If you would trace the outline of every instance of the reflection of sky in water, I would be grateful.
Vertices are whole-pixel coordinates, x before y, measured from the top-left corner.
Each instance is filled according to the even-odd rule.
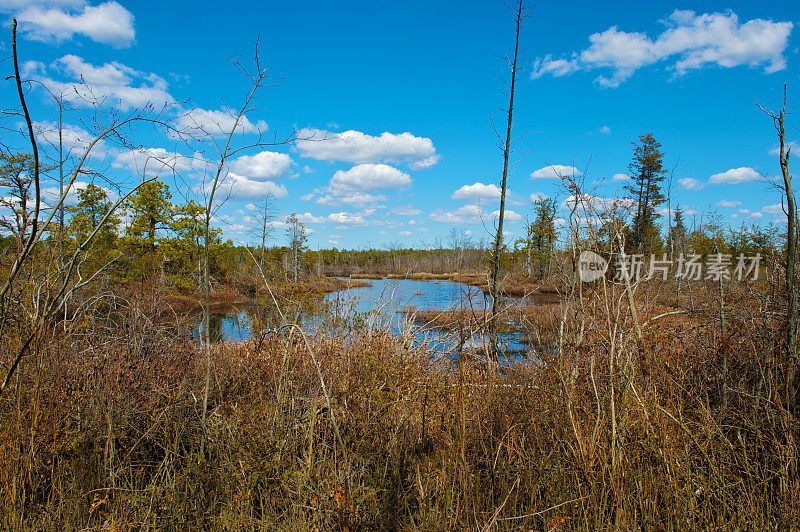
[[[372,286],[345,290],[324,295],[326,306],[345,316],[355,312],[366,316],[371,326],[399,333],[404,325],[404,316],[400,311],[409,307],[419,310],[440,310],[483,309],[491,305],[491,298],[484,295],[480,289],[459,283],[447,281],[419,281],[407,279],[380,279],[368,281]],[[240,341],[249,338],[251,334],[250,319],[247,312],[240,311],[212,316],[211,328],[212,336],[215,340]],[[412,336],[417,342],[428,341],[436,351],[445,351],[456,342],[454,335],[415,324],[412,328]],[[514,351],[525,350],[525,346],[520,341],[521,333],[500,334],[500,341],[506,349]],[[484,342],[482,337],[472,338],[473,347],[479,347]],[[303,319],[310,324],[315,321],[315,317],[307,315]]]

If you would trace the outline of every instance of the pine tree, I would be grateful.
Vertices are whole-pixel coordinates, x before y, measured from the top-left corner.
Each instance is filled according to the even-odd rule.
[[[687,234],[685,226],[683,213],[679,205],[676,208],[674,215],[674,222],[669,232],[669,245],[673,253],[680,253],[684,251]]]
[[[158,180],[154,180],[141,185],[134,196],[130,200],[128,205],[133,219],[128,229],[129,236],[139,240],[148,251],[155,251],[157,239],[157,230],[168,225],[174,208],[170,202],[171,196],[168,185]]]
[[[78,201],[76,205],[67,207],[67,211],[72,215],[69,224],[69,228],[78,241],[82,241],[98,228],[105,217],[112,208],[112,203],[108,198],[108,194],[102,188],[90,183],[78,191]],[[117,216],[111,215],[98,233],[96,241],[104,248],[111,247],[116,236],[115,229],[120,220]]]
[[[548,269],[555,242],[556,233],[555,229],[556,203],[554,199],[539,199],[534,202],[534,209],[536,216],[535,221],[527,226],[528,240],[528,256],[529,268],[533,267],[531,263],[536,262],[539,277],[544,277]]]
[[[293,282],[298,282],[300,273],[301,257],[306,248],[305,244],[307,240],[307,236],[305,226],[299,220],[294,213],[287,218],[286,222],[288,226],[286,230],[288,244],[290,251],[290,256]]]
[[[625,187],[630,192],[637,203],[637,211],[632,228],[631,243],[634,247],[643,250],[652,247],[660,232],[657,225],[657,217],[656,208],[667,200],[662,193],[660,184],[667,175],[663,165],[664,154],[660,151],[661,145],[656,141],[651,132],[640,136],[638,142],[632,143],[634,147],[634,156],[628,168],[633,182]]]

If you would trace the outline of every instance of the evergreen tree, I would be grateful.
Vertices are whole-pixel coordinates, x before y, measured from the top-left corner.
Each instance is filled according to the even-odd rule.
[[[527,245],[529,269],[532,269],[533,263],[536,264],[539,277],[544,277],[548,269],[556,238],[555,222],[556,214],[556,200],[543,198],[534,202],[535,221],[527,226],[528,247]]]
[[[669,239],[669,245],[672,253],[681,253],[685,251],[685,245],[687,236],[687,232],[685,226],[683,212],[678,204],[674,213],[674,221],[672,227],[670,227],[668,239]]]
[[[76,205],[67,207],[67,211],[72,215],[68,226],[78,242],[82,241],[95,231],[111,209],[113,204],[108,198],[108,194],[102,188],[90,183],[84,188],[78,190],[78,201]],[[96,240],[104,248],[111,247],[116,236],[115,230],[120,220],[117,216],[111,215],[98,233]]]
[[[637,212],[634,218],[631,239],[632,246],[641,250],[652,249],[658,241],[660,232],[657,223],[658,215],[655,208],[665,202],[665,198],[661,191],[661,183],[666,175],[663,163],[664,154],[660,151],[661,145],[656,141],[650,132],[640,136],[638,142],[632,143],[634,147],[634,154],[633,159],[628,168],[632,183],[625,187],[632,195],[637,204]]]
[[[297,216],[293,212],[286,220],[288,226],[286,230],[287,241],[290,252],[289,256],[293,282],[297,282],[299,279],[302,255],[306,248],[305,244],[307,240],[307,236],[305,226],[298,220]]]
[[[168,185],[158,180],[154,180],[141,185],[134,196],[130,199],[128,205],[132,218],[127,234],[140,242],[145,249],[151,252],[155,251],[157,239],[157,230],[168,226],[173,212],[173,207],[170,202],[171,196]]]

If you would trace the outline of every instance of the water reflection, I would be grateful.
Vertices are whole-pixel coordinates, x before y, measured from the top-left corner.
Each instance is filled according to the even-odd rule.
[[[299,323],[312,330],[323,330],[330,334],[344,334],[361,327],[380,328],[402,335],[413,344],[425,342],[434,350],[441,353],[454,353],[461,349],[481,351],[487,339],[481,334],[458,333],[413,323],[408,315],[414,311],[471,310],[481,311],[491,306],[491,297],[474,287],[449,281],[430,281],[380,279],[370,280],[371,286],[355,288],[327,294],[320,300],[282,306],[280,314],[270,305],[250,305],[235,311],[212,315],[209,321],[211,341],[241,341],[260,334],[265,329],[290,322]],[[528,348],[522,341],[524,335],[520,332],[499,334],[500,347],[510,356],[526,353]],[[505,300],[513,304],[514,300]]]

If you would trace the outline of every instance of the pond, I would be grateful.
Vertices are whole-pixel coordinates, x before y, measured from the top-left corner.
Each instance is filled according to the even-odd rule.
[[[389,330],[397,334],[404,334],[415,344],[426,342],[435,352],[453,355],[461,348],[465,350],[482,350],[486,338],[482,335],[465,338],[459,334],[412,322],[402,310],[414,309],[424,311],[469,310],[481,310],[491,306],[491,298],[479,289],[468,285],[444,280],[434,281],[422,281],[407,279],[384,279],[369,280],[372,286],[354,288],[326,294],[320,305],[297,311],[298,318],[308,327],[331,327],[331,317],[350,323],[358,323],[371,327]],[[212,315],[210,324],[213,341],[240,341],[250,338],[253,332],[252,323],[259,309],[254,306],[221,314]],[[508,356],[519,357],[528,351],[521,332],[499,334],[500,347]],[[519,300],[504,299],[506,304],[525,304]]]

